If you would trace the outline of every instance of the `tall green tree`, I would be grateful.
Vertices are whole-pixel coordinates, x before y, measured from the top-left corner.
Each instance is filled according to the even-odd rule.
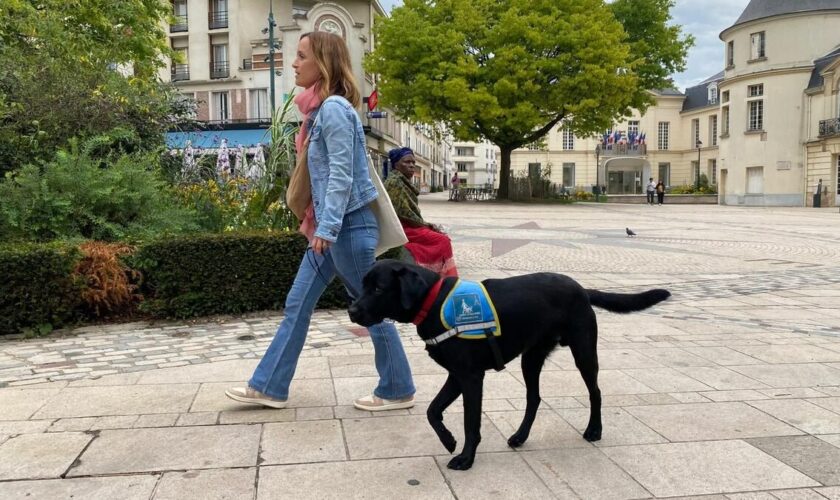
[[[86,137],[104,133],[116,126],[133,129],[146,145],[155,146],[162,142],[162,134],[179,102],[174,90],[158,82],[157,70],[165,62],[161,55],[170,54],[163,22],[171,13],[170,3],[156,0],[1,0],[0,5],[0,173],[17,168],[27,162],[49,159],[74,136]]]
[[[633,108],[643,110],[653,102],[649,89],[671,87],[670,73],[682,69],[691,40],[676,27],[667,26],[674,0],[618,0],[610,5],[601,0],[405,0],[404,6],[393,9],[390,18],[380,19],[375,27],[375,49],[366,60],[367,70],[378,74],[383,103],[408,120],[423,123],[443,122],[459,140],[488,139],[501,149],[499,198],[507,199],[511,151],[539,139],[560,122],[583,137],[607,129],[620,117],[629,115]]]

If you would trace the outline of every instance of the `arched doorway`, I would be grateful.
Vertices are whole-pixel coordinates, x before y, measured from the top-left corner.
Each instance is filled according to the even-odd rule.
[[[614,158],[607,161],[605,165],[607,194],[643,194],[650,175],[650,167],[647,160],[639,158]]]

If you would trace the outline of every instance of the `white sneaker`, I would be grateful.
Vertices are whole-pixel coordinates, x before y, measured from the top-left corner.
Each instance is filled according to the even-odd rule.
[[[225,391],[226,396],[236,401],[244,403],[261,405],[277,409],[285,408],[287,404],[287,400],[282,400],[268,396],[248,386],[244,387],[240,387],[230,388]]]
[[[357,409],[369,411],[380,411],[401,409],[405,409],[413,407],[415,403],[413,395],[405,398],[393,400],[383,399],[372,394],[355,400],[354,405]]]

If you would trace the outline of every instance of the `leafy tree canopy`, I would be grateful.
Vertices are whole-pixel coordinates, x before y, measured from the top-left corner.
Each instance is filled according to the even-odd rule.
[[[629,115],[633,108],[643,110],[653,102],[649,89],[671,87],[670,73],[683,69],[687,49],[694,41],[668,23],[673,0],[617,0],[610,5],[601,0],[408,0],[375,26],[376,48],[365,61],[368,70],[379,75],[383,103],[408,120],[424,123],[443,123],[461,140],[489,139],[502,151],[499,197],[506,198],[512,150],[541,138],[559,122],[583,137],[608,128],[620,117]]]
[[[158,83],[157,71],[164,61],[162,55],[170,54],[163,22],[170,14],[171,4],[158,0],[3,0],[0,4],[0,178],[3,171],[16,169],[26,163],[52,158],[56,150],[67,145],[70,138],[98,135],[118,126],[132,129],[148,148],[158,147],[162,142],[162,133],[178,115],[189,112],[172,87]]]

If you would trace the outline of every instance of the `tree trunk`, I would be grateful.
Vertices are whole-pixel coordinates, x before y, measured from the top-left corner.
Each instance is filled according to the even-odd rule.
[[[513,148],[506,146],[500,146],[501,154],[501,160],[499,176],[499,186],[497,194],[497,199],[501,199],[505,200],[509,199],[509,189],[511,170],[511,155]]]

